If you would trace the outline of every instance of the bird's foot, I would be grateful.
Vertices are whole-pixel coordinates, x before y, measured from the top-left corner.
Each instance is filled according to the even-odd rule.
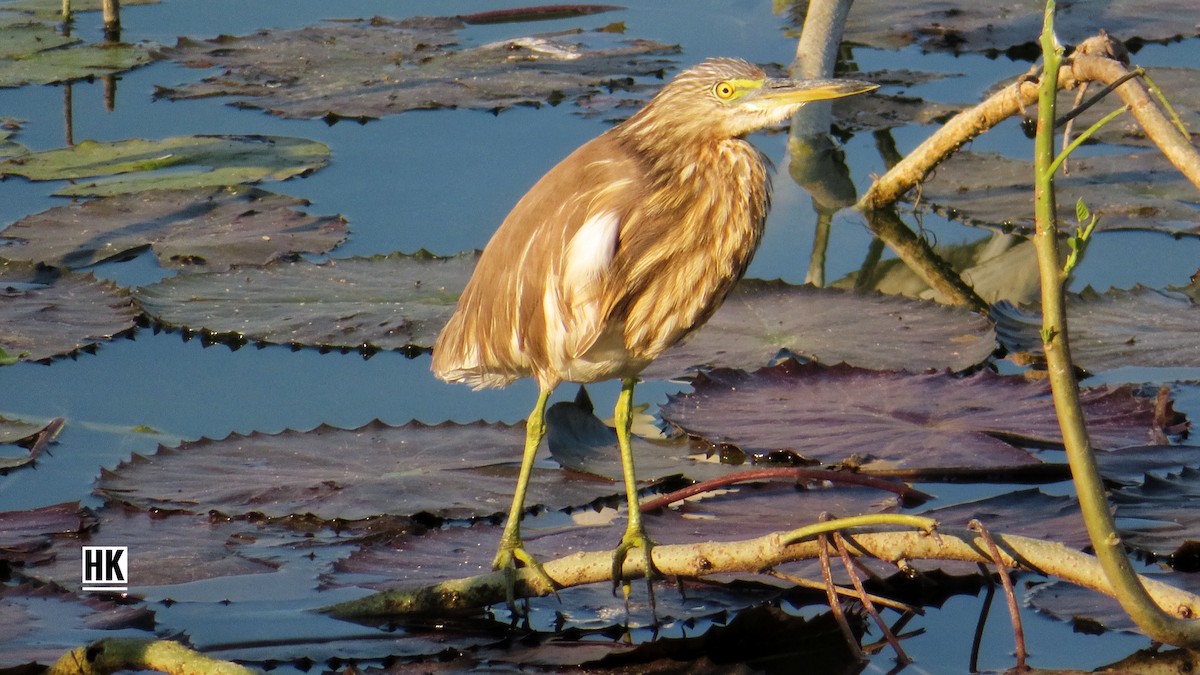
[[[515,591],[517,575],[517,570],[522,567],[527,567],[547,585],[556,598],[558,585],[545,571],[541,563],[534,558],[525,548],[520,540],[510,541],[504,540],[501,544],[492,563],[493,569],[503,572],[505,580],[505,588],[506,604],[515,614],[524,614],[516,605],[516,595]]]
[[[631,549],[640,548],[644,557],[643,562],[650,606],[653,613],[655,609],[655,604],[653,588],[653,577],[658,573],[653,565],[652,554],[654,543],[646,534],[643,528],[639,525],[627,529],[620,543],[613,553],[612,570],[613,587],[614,595],[618,587],[622,589],[627,607],[631,591],[631,585],[629,580],[625,578],[623,569],[625,561]]]

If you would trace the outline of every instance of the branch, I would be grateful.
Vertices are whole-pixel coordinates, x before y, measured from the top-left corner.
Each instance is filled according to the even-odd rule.
[[[674,545],[659,544],[652,549],[655,570],[667,577],[697,577],[725,573],[767,573],[784,564],[819,557],[819,542],[811,540],[789,545],[785,542],[789,533],[779,532],[748,540]],[[505,601],[505,577],[501,571],[486,574],[413,588],[388,590],[321,610],[343,619],[362,619],[416,613],[479,608]],[[994,562],[982,538],[967,529],[942,529],[931,535],[918,531],[872,531],[850,530],[842,532],[851,555],[869,556],[888,561],[932,559],[990,563]],[[1059,544],[1013,535],[992,534],[1007,567],[1056,577],[1111,596],[1112,590],[1096,558]],[[611,551],[577,553],[542,564],[545,572],[559,588],[611,581]],[[1142,582],[1159,603],[1179,616],[1200,615],[1200,597],[1157,581],[1146,579]],[[530,569],[517,569],[516,594],[522,597],[548,596],[554,589]],[[624,563],[623,576],[627,580],[644,574],[642,558],[633,556]]]
[[[918,185],[935,167],[977,136],[1035,103],[1038,96],[1038,83],[1031,73],[995,93],[976,106],[955,116],[877,180],[858,202],[858,208],[866,212],[883,209],[896,202],[906,193]],[[1189,181],[1200,188],[1200,153],[1153,101],[1144,83],[1135,78],[1116,87],[1115,91],[1130,108],[1135,118],[1151,140]],[[1067,89],[1082,83],[1094,81],[1109,85],[1128,75],[1130,69],[1119,61],[1105,56],[1087,53],[1083,44],[1078,51],[1058,69],[1058,88]]]
[[[171,675],[251,675],[259,672],[234,663],[208,657],[177,642],[165,640],[125,639],[109,638],[71,650],[58,659],[47,671],[46,675],[106,675],[120,671],[135,670],[146,670],[157,671]]]

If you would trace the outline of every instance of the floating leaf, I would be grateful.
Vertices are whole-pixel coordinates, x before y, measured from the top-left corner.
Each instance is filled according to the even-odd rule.
[[[55,194],[66,196],[101,196],[155,189],[170,189],[234,185],[265,180],[282,180],[317,170],[329,163],[330,149],[320,142],[290,137],[254,135],[193,135],[154,140],[133,139],[113,142],[84,141],[74,146],[25,155],[0,162],[0,175],[19,175],[34,180],[69,180],[100,176],[134,175],[78,183],[58,190]]]
[[[192,67],[221,68],[221,74],[171,89],[160,89],[159,95],[174,99],[234,95],[238,107],[259,108],[288,118],[376,118],[415,109],[456,108],[499,110],[518,105],[537,105],[575,98],[636,76],[657,76],[675,64],[666,57],[678,53],[678,48],[646,40],[624,40],[603,32],[572,32],[517,38],[465,49],[449,48],[460,40],[455,31],[463,25],[456,19],[415,18],[397,22],[380,19],[313,26],[294,30],[265,30],[243,37],[221,37],[205,42],[185,40],[162,52],[166,57]]]
[[[1059,427],[1046,384],[982,371],[965,378],[941,373],[912,374],[790,362],[748,373],[723,369],[697,377],[692,394],[672,396],[662,412],[665,419],[712,442],[731,442],[753,449],[790,449],[828,464],[845,461],[853,457],[885,466],[914,467],[994,467],[1033,463],[1038,460],[1013,445],[1052,447],[1061,445]],[[1124,388],[1086,390],[1082,396],[1092,438],[1097,447],[1116,447],[1145,443],[1154,431],[1154,403]]]
[[[1147,473],[1141,485],[1126,487],[1110,492],[1110,499],[1115,506],[1124,541],[1132,547],[1166,558],[1185,542],[1200,542],[1200,470],[1185,466],[1181,471],[1162,477]]]
[[[40,51],[58,48],[80,42],[79,38],[62,35],[53,25],[39,22],[24,20],[22,17],[0,17],[0,63],[4,63],[11,59],[26,57]],[[8,9],[8,5],[0,5],[0,8]]]
[[[216,335],[273,343],[342,348],[398,349],[430,346],[450,315],[478,257],[473,253],[447,258],[395,255],[329,261],[318,265],[302,261],[281,262],[261,268],[241,268],[226,272],[180,276],[137,289],[134,296],[147,314],[168,327],[183,327]]]
[[[239,264],[262,264],[300,252],[323,253],[343,241],[347,226],[341,216],[308,216],[294,207],[309,205],[307,201],[244,186],[174,190],[156,190],[104,198],[58,207],[21,219],[0,233],[0,237],[10,245],[0,248],[0,257],[71,268],[92,265],[149,246],[163,264],[202,264],[217,267]]]
[[[79,502],[68,502],[25,511],[7,512],[0,513],[0,558],[10,567],[26,567],[53,559],[53,554],[48,551],[52,535],[79,535],[94,528],[97,521],[92,514],[81,508]]]
[[[1200,367],[1200,340],[1195,339],[1200,332],[1200,308],[1184,293],[1139,287],[1129,290],[1111,290],[1101,295],[1092,292],[1068,295],[1067,310],[1070,317],[1071,357],[1076,366],[1095,372],[1130,366],[1155,367]],[[1001,302],[992,308],[1001,342],[1012,352],[1042,353],[1040,310],[1036,307],[1026,310]]]
[[[99,280],[90,274],[65,273],[61,274],[17,264],[0,265],[0,285],[7,286],[0,291],[0,346],[11,355],[18,355],[25,360],[35,361],[70,354],[121,334],[134,328],[136,313],[127,292],[108,281]]]
[[[397,428],[377,422],[350,431],[323,426],[307,432],[285,431],[279,434],[232,435],[222,440],[207,439],[160,450],[149,458],[137,455],[114,470],[103,472],[98,493],[143,508],[180,509],[195,513],[215,511],[231,516],[259,513],[274,518],[310,513],[319,518],[356,520],[384,514],[407,516],[424,513],[441,518],[487,517],[507,511],[516,481],[525,435],[523,426],[481,424],[428,426],[415,422]],[[526,503],[531,507],[541,504],[554,509],[583,505],[621,491],[610,482],[569,477],[562,470],[536,469]]]
[[[94,597],[83,599],[59,586],[28,583],[16,586],[8,585],[0,587],[0,645],[0,669],[9,672],[34,672],[56,662],[65,652],[101,638],[131,638],[154,639],[155,613],[143,607],[123,605]]]
[[[1148,230],[1178,234],[1200,235],[1196,217],[1197,190],[1157,151],[1128,154],[1071,158],[1070,175],[1057,177],[1055,183],[1059,205],[1070,205],[1083,198],[1098,218],[1096,229],[1100,231],[1125,230]],[[1033,167],[1031,162],[989,153],[958,152],[943,163],[921,187],[921,200],[952,217],[971,223],[1011,226],[1032,230],[1033,225]],[[1072,226],[1069,218],[1063,217],[1069,230]]]
[[[1040,0],[1016,0],[1004,3],[981,3],[970,0],[941,0],[937,3],[899,6],[887,0],[860,0],[848,17],[845,32],[846,41],[882,49],[895,49],[914,44],[926,51],[971,52],[995,55],[1006,53],[1017,57],[1037,54],[1036,40],[1041,31],[1044,3]],[[1191,0],[1079,0],[1059,6],[1054,23],[1056,36],[1066,44],[1075,44],[1094,35],[1101,26],[1114,35],[1139,38],[1146,41],[1163,41],[1200,34],[1195,22],[1178,18],[1194,15],[1195,6]],[[796,21],[804,17],[801,10]]]
[[[750,369],[766,365],[782,351],[811,356],[828,363],[845,362],[869,368],[918,370],[948,368],[959,372],[985,361],[995,349],[995,338],[989,319],[964,309],[949,308],[935,303],[901,299],[874,293],[859,293],[755,280],[742,280],[709,322],[687,342],[670,349],[644,371],[644,378],[663,378],[679,374],[696,365]]]
[[[149,63],[153,60],[151,54],[152,44],[100,43],[74,45],[58,49],[39,51],[23,58],[0,58],[0,87],[15,87],[31,84],[47,84],[73,81],[92,77],[117,74]]]
[[[1069,496],[1047,494],[1036,487],[928,510],[920,514],[937,520],[946,527],[965,528],[971,520],[979,520],[990,532],[1017,535],[1058,542],[1081,551],[1090,547],[1090,540],[1076,499]]]
[[[170,585],[208,579],[275,572],[279,567],[268,545],[255,545],[258,537],[267,538],[264,526],[247,522],[212,519],[206,514],[198,515],[174,514],[165,517],[116,506],[109,506],[95,513],[87,537],[58,537],[48,549],[49,560],[25,567],[22,571],[24,576],[59,584],[69,588],[78,587],[80,580],[81,546],[129,546],[128,574],[131,587]],[[293,548],[302,542],[304,534],[292,532],[287,547]]]

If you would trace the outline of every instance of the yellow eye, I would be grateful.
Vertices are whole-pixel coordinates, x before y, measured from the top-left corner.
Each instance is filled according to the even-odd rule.
[[[716,97],[722,100],[728,100],[734,97],[736,89],[732,83],[727,81],[722,81],[713,86],[713,92]]]

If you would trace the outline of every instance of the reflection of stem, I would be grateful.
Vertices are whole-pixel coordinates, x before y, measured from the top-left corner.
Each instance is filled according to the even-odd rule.
[[[68,146],[74,146],[73,133],[73,84],[69,82],[64,85],[64,95],[63,110],[64,122],[65,144]]]
[[[115,102],[117,86],[117,78],[115,74],[110,74],[103,77],[103,87],[105,108],[107,112],[113,112],[115,109]]]
[[[818,208],[812,252],[809,269],[806,275],[805,282],[817,287],[825,287],[825,269],[833,212]]]
[[[965,306],[979,312],[987,312],[990,306],[951,268],[949,264],[935,253],[926,240],[918,236],[902,222],[894,208],[866,212],[868,225],[877,236],[889,245],[901,260],[919,276],[937,295],[939,301],[955,305]]]
[[[857,290],[866,290],[875,287],[876,281],[875,277],[876,269],[882,257],[885,246],[884,242],[877,237],[873,237],[868,247],[867,254],[856,275],[854,287]]]
[[[1053,33],[1054,1],[1048,0],[1041,40],[1044,70],[1038,92],[1038,120],[1034,145],[1035,179],[1034,199],[1036,230],[1033,238],[1036,247],[1042,288],[1041,295],[1043,318],[1042,336],[1048,376],[1081,511],[1098,561],[1115,597],[1137,626],[1152,639],[1175,645],[1200,645],[1200,624],[1163,612],[1134,571],[1116,527],[1086,428],[1070,353],[1064,289],[1065,275],[1060,266],[1053,173],[1049,170],[1054,160],[1054,117],[1061,52]],[[1163,604],[1177,613],[1179,609],[1173,602]],[[1193,610],[1184,616],[1197,616]],[[1129,88],[1129,82],[1118,90]]]

